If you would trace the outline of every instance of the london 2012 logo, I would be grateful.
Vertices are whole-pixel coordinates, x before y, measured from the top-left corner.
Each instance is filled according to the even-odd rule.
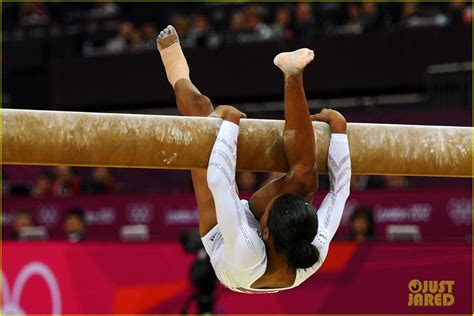
[[[453,290],[455,283],[453,280],[422,280],[413,279],[408,284],[409,293],[408,302],[408,306],[452,306],[455,302],[455,298],[453,292]]]
[[[1,309],[3,315],[22,315],[31,314],[31,312],[25,311],[20,305],[21,298],[23,290],[28,280],[34,276],[37,276],[43,279],[49,289],[52,309],[48,314],[57,315],[61,315],[61,294],[57,280],[54,274],[48,266],[41,262],[35,261],[29,263],[23,267],[10,287],[9,283],[3,272],[1,273],[2,281],[2,293],[3,305]]]

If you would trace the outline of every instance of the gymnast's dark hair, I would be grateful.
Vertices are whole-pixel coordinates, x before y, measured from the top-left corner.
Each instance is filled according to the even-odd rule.
[[[268,221],[268,228],[276,251],[285,254],[289,265],[293,268],[300,269],[305,269],[314,265],[319,259],[320,254],[316,247],[311,244],[317,234],[318,226],[318,219],[315,211],[302,197],[292,194],[284,194],[276,199],[270,210]]]

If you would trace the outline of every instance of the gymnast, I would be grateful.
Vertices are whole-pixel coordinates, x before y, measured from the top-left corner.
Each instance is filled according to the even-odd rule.
[[[303,86],[302,71],[314,58],[314,52],[305,48],[290,52],[281,53],[274,58],[274,64],[283,71],[285,83],[284,96],[285,125],[283,134],[285,151],[289,167],[287,174],[263,186],[248,201],[239,199],[235,179],[237,143],[240,119],[246,115],[232,106],[220,106],[214,109],[209,99],[200,93],[190,80],[187,62],[180,47],[178,35],[172,26],[168,26],[158,35],[157,44],[169,81],[174,89],[178,109],[184,116],[211,116],[221,118],[222,122],[209,161],[207,170],[191,170],[200,217],[199,230],[204,245],[219,280],[232,291],[247,293],[272,293],[297,287],[319,269],[327,256],[329,244],[338,228],[346,201],[349,195],[351,171],[345,119],[338,111],[326,109],[315,115],[310,115]],[[332,133],[329,147],[328,166],[331,186],[317,213],[311,205],[314,193],[318,189],[316,151],[312,119],[329,123]]]

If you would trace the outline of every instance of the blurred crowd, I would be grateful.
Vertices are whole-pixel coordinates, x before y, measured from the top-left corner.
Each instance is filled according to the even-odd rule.
[[[472,2],[453,0],[449,2],[421,2],[382,3],[376,2],[353,2],[339,3],[335,2],[309,3],[302,2],[281,4],[275,3],[241,4],[221,3],[212,5],[206,4],[191,13],[184,8],[175,10],[167,17],[167,21],[150,19],[138,21],[128,14],[124,4],[105,1],[93,3],[86,7],[61,6],[61,14],[55,13],[54,4],[38,2],[21,2],[14,4],[18,17],[18,24],[24,26],[51,24],[58,20],[58,16],[75,17],[92,20],[116,17],[119,22],[114,32],[90,32],[83,37],[82,50],[85,55],[109,54],[152,50],[156,48],[155,40],[159,30],[168,24],[174,24],[178,33],[183,47],[206,47],[213,48],[232,43],[243,43],[260,41],[301,40],[308,40],[320,37],[341,34],[357,34],[368,32],[428,26],[444,26],[450,24],[472,24]],[[145,9],[147,4],[135,4]]]
[[[368,242],[376,240],[376,226],[372,207],[360,206],[354,209],[351,214],[349,220],[349,232],[347,236],[337,236],[336,238],[340,240],[348,240],[358,242]],[[38,226],[34,219],[33,213],[28,209],[19,209],[14,211],[13,215],[12,232],[11,236],[7,236],[7,239],[16,240],[43,240],[48,238],[48,234],[46,230],[43,226]],[[87,234],[87,216],[83,209],[79,208],[73,208],[66,211],[63,220],[63,224],[64,239],[70,242],[78,242],[86,240]],[[182,241],[185,244],[190,242],[182,239]],[[185,232],[182,237],[187,238]],[[146,237],[142,240],[148,240]]]
[[[3,196],[27,196],[39,198],[44,197],[66,197],[91,194],[121,193],[127,191],[125,185],[114,179],[109,169],[101,167],[87,169],[88,173],[82,172],[82,177],[74,168],[67,166],[58,166],[39,169],[33,182],[29,183],[22,182],[18,183],[8,181],[7,173],[3,172],[2,181]],[[43,240],[48,238],[48,233],[45,227],[39,226],[35,223],[32,211],[28,209],[16,209],[13,214],[13,234],[6,237],[13,240]],[[350,218],[350,231],[348,236],[338,236],[337,239],[350,240],[359,242],[375,240],[375,224],[372,209],[367,207],[359,207],[354,209]],[[406,177],[392,176],[388,177],[353,175],[351,185],[351,191],[362,191],[368,188],[402,189],[408,187],[408,181]],[[86,239],[87,227],[87,214],[81,208],[72,208],[65,213],[63,219],[64,239],[71,242],[78,242]],[[236,173],[236,181],[240,192],[245,198],[256,192],[262,186],[283,176],[283,173],[258,173],[246,171]],[[320,186],[322,190],[327,190],[329,186],[329,180],[327,175],[321,175],[319,181]],[[135,229],[139,228],[141,236],[147,235],[147,226],[142,233],[143,227],[130,226],[132,238],[138,234]],[[182,191],[188,191],[186,184],[182,184]],[[131,187],[134,183],[126,183]]]
[[[373,2],[349,3],[308,3],[304,2],[280,6],[272,10],[267,5],[248,5],[230,12],[225,20],[218,14],[202,14],[188,15],[179,13],[172,16],[168,22],[174,25],[180,38],[181,46],[185,48],[200,47],[214,48],[233,43],[243,43],[265,41],[298,40],[309,40],[319,37],[340,34],[356,34],[375,31],[427,26],[444,26],[450,23],[472,23],[472,9],[463,2],[451,2],[448,6],[419,4],[414,2],[406,2],[394,12],[382,4]],[[87,55],[110,53],[137,52],[156,49],[156,37],[159,30],[156,23],[150,21],[140,25],[135,25],[128,20],[119,24],[117,35],[103,42],[99,41],[99,45],[94,45],[94,38],[87,39],[84,43],[83,52]]]
[[[96,194],[119,193],[133,190],[137,182],[149,181],[138,177],[135,179],[130,179],[130,183],[125,184],[115,180],[109,168],[100,167],[86,169],[87,173],[78,174],[75,169],[69,166],[57,166],[39,169],[33,182],[23,181],[12,181],[8,178],[8,174],[3,169],[2,176],[2,190],[3,196],[59,197],[63,197],[92,194]],[[351,191],[362,191],[369,188],[402,189],[409,187],[408,177],[399,176],[371,176],[353,175],[351,181]],[[253,193],[265,184],[278,178],[285,174],[279,173],[259,173],[247,171],[237,172],[236,179],[239,191],[244,194],[249,194]],[[319,184],[321,189],[329,189],[329,180],[327,175],[320,175]],[[172,191],[185,192],[190,191],[189,183],[181,183],[180,187]],[[149,183],[149,188],[143,183],[141,183],[141,190],[153,191],[155,187],[156,183]],[[160,178],[155,180],[159,182]]]
[[[36,226],[32,212],[27,209],[17,209],[13,215],[13,229],[12,234],[9,239],[16,240],[47,239],[47,233],[42,226]],[[73,208],[65,212],[63,224],[64,238],[70,242],[78,242],[86,239],[86,230],[87,226],[85,212],[79,208]]]
[[[3,171],[2,180],[2,188],[4,196],[20,196],[43,197],[64,197],[73,196],[81,194],[103,194],[123,191],[123,186],[115,181],[108,168],[101,167],[90,169],[90,175],[84,178],[77,175],[72,167],[66,166],[58,166],[53,168],[46,168],[39,170],[33,183],[17,182],[13,182],[9,181],[7,174]]]
[[[7,174],[3,171],[2,184],[4,197],[11,196],[52,197],[66,197],[91,194],[121,193],[127,191],[125,185],[114,179],[109,169],[101,167],[84,169],[81,173],[69,166],[39,168],[33,183],[13,183],[8,180]],[[369,207],[361,206],[353,210],[349,219],[350,232],[347,236],[337,236],[339,240],[349,240],[360,242],[376,240],[373,210]],[[45,227],[36,225],[32,211],[27,209],[18,209],[13,212],[13,232],[10,239],[16,240],[47,239],[48,233]],[[351,180],[351,191],[361,191],[371,188],[383,188],[393,190],[403,189],[409,186],[408,178],[400,176],[371,176],[353,175]],[[64,215],[63,220],[64,239],[72,242],[78,242],[86,239],[87,227],[87,214],[81,208],[69,209]],[[237,172],[236,179],[240,194],[247,198],[262,186],[283,176],[283,173],[259,173],[247,171]],[[322,191],[329,189],[329,179],[327,175],[320,175],[319,180],[320,187]],[[126,185],[133,187],[133,181],[146,181],[139,177]],[[143,227],[132,227],[132,235],[137,235],[137,228],[143,229]],[[187,185],[183,183],[181,192],[189,191]],[[149,234],[141,231],[138,234]]]

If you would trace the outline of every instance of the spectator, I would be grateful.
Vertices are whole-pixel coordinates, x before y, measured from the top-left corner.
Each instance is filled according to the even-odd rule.
[[[43,25],[49,23],[49,14],[47,6],[41,2],[20,2],[20,24],[24,26],[35,25]]]
[[[415,18],[418,12],[418,3],[417,3],[409,1],[408,2],[404,2],[402,6],[401,21],[402,26],[409,27],[414,22],[409,22],[414,18]]]
[[[139,34],[135,30],[131,22],[121,22],[118,28],[118,32],[117,36],[112,39],[106,44],[105,51],[112,54],[128,53],[137,52],[139,45]]]
[[[376,239],[375,232],[375,223],[372,209],[368,207],[356,207],[350,217],[350,226],[349,239],[357,242],[372,241]]]
[[[191,22],[190,23],[190,19],[186,16],[182,15],[176,15],[172,17],[172,23],[175,28],[177,33],[179,37],[181,47],[186,48],[192,47],[194,43],[193,42],[189,35]]]
[[[336,33],[349,34],[359,34],[363,32],[363,27],[361,19],[359,4],[355,3],[348,3],[346,9],[346,20],[345,24],[341,25],[336,31]]]
[[[294,36],[293,30],[291,28],[291,13],[288,7],[280,7],[275,11],[274,22],[271,27],[273,33],[273,37],[278,40],[291,40]]]
[[[204,47],[209,46],[209,37],[211,29],[210,28],[210,24],[208,18],[204,15],[200,14],[195,16],[192,23],[192,27],[189,33],[190,40],[193,42],[193,46]]]
[[[75,176],[71,167],[69,166],[56,166],[55,169],[55,180],[52,187],[52,192],[53,196],[69,196],[78,194],[80,191],[81,182],[79,177]]]
[[[244,43],[253,42],[271,39],[273,35],[271,28],[264,23],[262,19],[262,8],[258,6],[252,5],[245,8],[243,12],[239,11],[233,13],[231,19],[229,28],[230,32],[228,38],[230,42]]]
[[[401,176],[386,176],[384,177],[385,183],[385,187],[389,189],[403,189],[408,187],[408,182],[407,177]]]
[[[458,24],[468,24],[472,23],[472,6],[467,6],[466,2],[462,0],[451,0],[449,4],[449,9],[448,13],[450,18],[451,23]]]
[[[360,9],[360,18],[364,33],[365,32],[369,32],[381,29],[382,25],[381,15],[379,13],[379,4],[374,2],[362,2]]]
[[[157,48],[156,39],[158,34],[156,25],[154,23],[148,22],[142,26],[141,31],[141,36],[140,45],[139,49],[142,51],[149,51],[156,50]]]
[[[432,4],[427,4],[422,8],[419,3],[411,2],[404,2],[402,9],[402,17],[401,22],[402,26],[408,28],[412,27],[435,26],[442,26],[446,25],[449,21],[446,15],[440,12],[440,8]]]
[[[2,195],[4,195],[5,196],[10,194],[10,183],[8,179],[8,177],[5,171],[6,170],[2,170]]]
[[[241,37],[245,35],[245,17],[242,11],[236,11],[232,13],[229,24],[229,31],[226,37],[227,37],[227,41],[231,43],[235,42],[239,42],[241,41]]]
[[[317,7],[316,14],[317,12],[316,19],[318,23],[318,29],[321,33],[326,34],[330,34],[334,33],[336,28],[345,21],[345,17],[344,10],[346,6],[346,3],[338,2],[319,2]]]
[[[110,39],[108,33],[102,30],[95,31],[89,32],[85,35],[85,39],[83,44],[82,51],[84,56],[93,56],[100,55],[106,53],[105,48],[107,44]]]
[[[351,186],[351,191],[362,191],[366,189],[369,181],[369,176],[363,175],[351,175],[351,181],[350,188]]]
[[[113,178],[108,168],[98,167],[93,170],[92,178],[86,181],[85,182],[82,187],[82,193],[94,194],[105,193],[110,193],[115,191],[115,186]]]
[[[267,40],[272,37],[272,33],[271,28],[264,23],[262,19],[262,13],[263,9],[259,6],[252,5],[247,7],[244,11],[245,21],[245,27],[247,34],[247,41],[258,41]]]
[[[316,37],[316,22],[313,11],[312,3],[305,2],[301,2],[296,4],[295,11],[295,21],[294,28],[295,38],[305,40],[310,40]]]
[[[239,191],[242,192],[252,193],[256,191],[258,188],[258,179],[256,173],[247,171],[242,171],[237,174],[237,182]]]
[[[31,193],[33,197],[38,197],[51,196],[53,191],[54,175],[51,171],[44,169],[39,171],[36,177],[35,183],[34,185]]]
[[[115,16],[119,14],[120,12],[120,8],[117,4],[110,1],[104,0],[95,3],[93,8],[91,9],[90,13],[90,17],[93,18],[103,18]]]
[[[33,216],[30,210],[26,209],[20,209],[14,212],[13,223],[13,228],[12,239],[15,240],[19,240],[20,236],[21,230],[26,227],[30,227],[34,225]]]
[[[64,230],[66,237],[69,242],[76,242],[83,241],[86,237],[86,222],[85,215],[83,210],[78,208],[74,208],[67,211],[65,215],[64,226]]]

